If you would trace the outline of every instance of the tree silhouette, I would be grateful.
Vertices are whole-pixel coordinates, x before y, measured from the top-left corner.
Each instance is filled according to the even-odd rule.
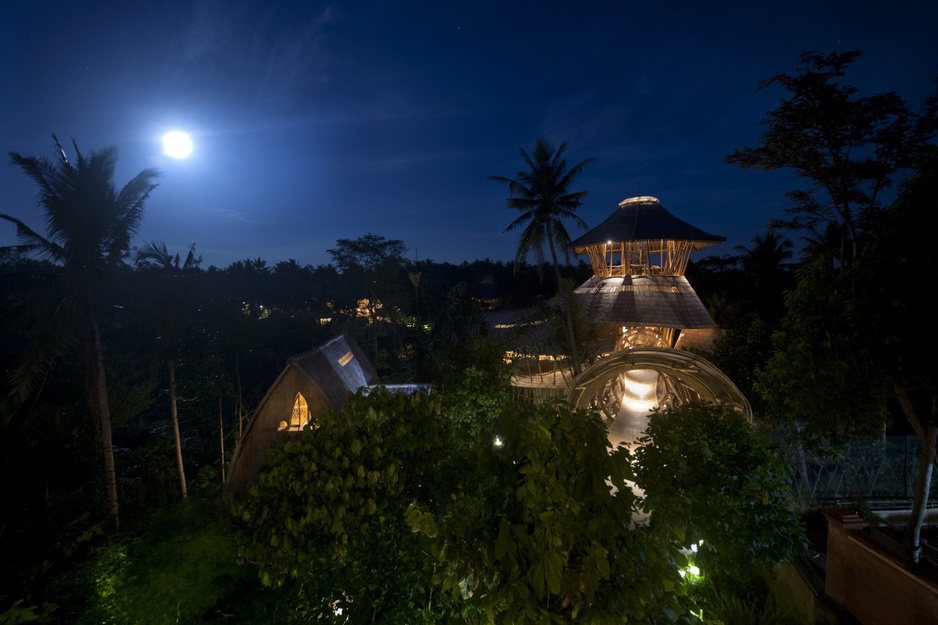
[[[403,241],[368,233],[356,239],[338,239],[334,248],[328,250],[344,279],[358,287],[358,298],[367,299],[367,303],[359,300],[359,305],[365,304],[372,328],[374,363],[379,361],[378,338],[378,313],[381,309],[385,316],[393,315],[393,303],[400,300],[401,273],[407,248]]]
[[[859,241],[870,222],[882,208],[882,192],[892,184],[892,176],[900,169],[912,168],[929,146],[938,128],[938,92],[929,97],[920,113],[912,112],[895,91],[858,98],[856,87],[840,84],[839,80],[861,52],[856,50],[826,55],[813,51],[802,54],[795,74],[780,73],[760,83],[759,90],[779,85],[789,94],[762,122],[767,128],[759,147],[734,150],[726,162],[747,169],[767,170],[790,168],[809,183],[808,188],[787,192],[794,204],[787,210],[793,218],[778,222],[789,228],[815,230],[827,223],[840,224],[846,237],[845,262],[851,262],[857,255]]]
[[[506,232],[524,226],[515,257],[516,266],[524,261],[531,252],[536,254],[539,271],[544,263],[544,246],[549,251],[558,287],[561,283],[558,255],[559,250],[568,257],[571,239],[564,225],[564,220],[572,220],[580,229],[587,230],[587,225],[575,212],[588,192],[570,190],[575,179],[581,174],[584,167],[596,159],[589,158],[568,169],[563,154],[567,147],[566,141],[555,149],[545,138],[537,139],[534,149],[530,154],[523,149],[519,150],[528,169],[518,171],[515,179],[490,175],[490,179],[508,184],[510,196],[506,201],[508,208],[520,211],[521,215],[505,228]],[[576,344],[572,318],[569,309],[563,308],[567,318],[569,346],[575,376],[580,372],[580,360]]]
[[[933,233],[922,225],[922,216],[934,207],[938,194],[938,159],[933,154],[903,186],[898,199],[878,217],[858,258],[848,267],[836,267],[822,257],[799,271],[798,282],[786,299],[787,313],[774,337],[776,349],[772,357],[758,373],[755,388],[767,403],[769,415],[807,445],[821,448],[880,433],[893,405],[898,407],[904,419],[922,443],[912,513],[907,536],[911,555],[917,559],[921,552],[921,534],[938,444],[938,383],[934,374],[938,366],[938,345],[930,328],[934,312],[916,297],[931,290],[936,272]]]
[[[755,235],[752,240],[752,246],[748,248],[741,246],[736,248],[743,253],[740,258],[743,269],[752,286],[752,290],[756,311],[765,321],[777,321],[784,312],[784,292],[792,285],[792,273],[786,266],[786,262],[790,260],[793,254],[791,241],[782,236],[774,229],[770,228],[764,235]]]
[[[20,244],[17,249],[24,252],[35,252],[60,265],[67,292],[66,297],[77,304],[78,318],[65,320],[74,324],[81,347],[89,409],[97,418],[104,464],[109,514],[116,529],[120,528],[109,403],[102,342],[95,305],[97,292],[109,269],[121,264],[130,248],[130,241],[142,218],[145,202],[156,185],[152,182],[160,173],[153,169],[145,169],[118,191],[114,186],[117,151],[112,146],[83,156],[74,140],[75,161],[70,161],[58,139],[53,135],[56,151],[55,159],[22,156],[11,152],[12,162],[23,170],[39,187],[38,202],[47,223],[47,236],[42,236],[14,217],[5,214],[0,217],[15,224]],[[15,391],[22,400],[36,389],[36,385],[43,372],[41,367],[28,366],[29,370],[21,370]],[[47,343],[39,349],[54,354],[60,346]],[[50,366],[54,359],[50,356],[36,361]]]
[[[165,243],[153,241],[145,244],[138,249],[134,259],[138,269],[146,272],[148,292],[153,298],[149,308],[149,316],[153,323],[154,335],[159,342],[161,355],[167,367],[171,423],[182,498],[187,498],[187,486],[182,451],[182,444],[179,427],[176,374],[188,297],[182,281],[184,273],[196,270],[203,259],[195,256],[195,243],[190,247],[185,261],[180,266],[180,254],[170,254]]]

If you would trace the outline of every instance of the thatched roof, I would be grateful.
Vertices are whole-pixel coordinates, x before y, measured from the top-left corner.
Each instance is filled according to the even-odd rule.
[[[601,351],[611,351],[615,345],[622,326],[672,328],[688,335],[681,347],[702,347],[711,343],[718,328],[706,308],[684,276],[635,275],[631,276],[599,277],[594,275],[575,290],[575,295],[589,312],[592,321],[608,328],[609,332],[601,332],[598,345]],[[513,351],[524,353],[555,353],[551,348],[552,328],[534,308],[487,312],[483,317],[491,335],[499,338]],[[545,302],[551,307],[560,306],[556,297]]]
[[[330,405],[336,413],[340,412],[346,396],[360,388],[379,384],[379,378],[375,369],[357,343],[345,332],[314,349],[288,358],[288,366],[293,366],[304,372],[309,378],[314,380],[328,397]]]
[[[653,240],[694,241],[697,249],[726,241],[725,237],[710,234],[678,218],[663,208],[658,199],[650,196],[641,196],[623,200],[616,211],[603,222],[572,242],[571,246],[575,249],[610,242]]]
[[[639,276],[592,277],[577,288],[575,292],[593,312],[593,320],[599,323],[626,326],[652,326],[682,329],[693,328],[717,328],[716,324],[699,298],[684,276],[664,276],[643,275]]]

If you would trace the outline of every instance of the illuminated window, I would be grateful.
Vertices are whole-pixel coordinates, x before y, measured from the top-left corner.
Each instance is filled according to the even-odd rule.
[[[311,417],[307,402],[301,393],[298,392],[296,396],[289,422],[286,420],[281,420],[279,424],[278,430],[285,431],[300,431],[309,422]]]

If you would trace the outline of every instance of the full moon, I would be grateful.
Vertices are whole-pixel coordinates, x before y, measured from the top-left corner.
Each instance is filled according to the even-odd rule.
[[[163,135],[162,140],[165,154],[171,157],[181,159],[188,157],[191,153],[193,149],[193,144],[188,134],[181,131],[172,131]]]

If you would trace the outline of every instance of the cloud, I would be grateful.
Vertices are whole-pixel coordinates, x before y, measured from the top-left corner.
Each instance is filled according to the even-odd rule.
[[[233,221],[237,221],[245,223],[256,224],[263,223],[258,220],[251,217],[244,211],[221,207],[208,207],[205,210],[225,219]]]
[[[304,90],[313,85],[329,83],[328,71],[333,59],[325,43],[326,33],[339,17],[331,5],[318,10],[296,11],[294,6],[277,3],[264,4],[242,1],[202,0],[193,6],[184,35],[167,71],[177,81],[196,87],[224,93],[250,106],[266,109],[294,107],[302,101]]]

